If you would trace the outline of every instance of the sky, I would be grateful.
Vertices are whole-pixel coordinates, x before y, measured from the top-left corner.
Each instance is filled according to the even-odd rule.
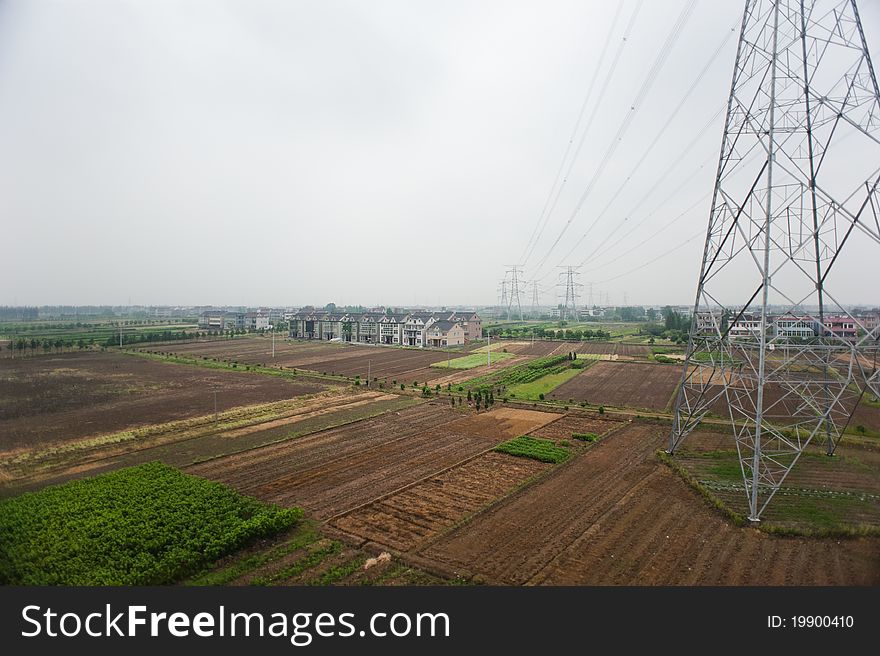
[[[523,264],[522,278],[539,281],[540,303],[556,303],[558,265],[581,265],[582,300],[619,304],[691,304],[698,276],[742,11],[741,2],[678,1],[444,1],[0,0],[0,228],[2,239],[0,305],[84,304],[345,305],[482,305],[497,302],[499,284],[509,266]],[[877,302],[875,286],[865,284],[865,262],[839,274],[845,302]],[[880,61],[880,3],[862,0],[860,10],[873,60]],[[585,137],[551,212],[545,212],[559,169],[584,133]]]

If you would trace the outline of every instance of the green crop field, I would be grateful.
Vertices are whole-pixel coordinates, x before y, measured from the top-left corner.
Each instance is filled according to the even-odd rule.
[[[541,394],[545,395],[549,393],[565,382],[569,380],[583,371],[583,369],[575,368],[569,368],[558,372],[548,374],[534,381],[520,384],[508,388],[509,396],[519,399],[538,400]]]
[[[445,361],[437,362],[430,365],[431,367],[457,369],[470,369],[487,364],[487,353],[484,352],[480,353],[475,353]],[[515,357],[515,354],[492,350],[491,357],[492,364]]]
[[[525,436],[520,436],[503,443],[494,448],[495,451],[519,457],[529,458],[543,462],[552,463],[562,463],[570,457],[569,451],[565,448],[554,445],[553,441]]]
[[[257,538],[271,536],[293,525],[303,515],[299,509],[281,509],[238,494],[224,485],[185,474],[169,466],[155,462],[41,490],[0,502],[0,585],[156,585],[174,582]]]

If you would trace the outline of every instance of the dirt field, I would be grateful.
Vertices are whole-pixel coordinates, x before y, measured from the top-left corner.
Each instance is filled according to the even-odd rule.
[[[318,519],[326,519],[350,510],[426,478],[490,449],[500,442],[559,418],[556,414],[504,408],[477,415],[464,417],[444,404],[428,403],[340,428],[330,430],[193,466],[186,471],[228,484],[246,494],[275,503],[301,506]]]
[[[497,343],[499,349],[505,348],[512,353],[537,357],[545,357],[551,355],[564,354],[569,352],[616,355],[625,359],[646,359],[651,352],[650,347],[646,345],[615,342],[579,341],[550,341],[538,340],[533,343],[528,341],[520,340],[510,342],[500,339]],[[493,349],[496,342],[493,341]]]
[[[451,356],[441,351],[409,349],[379,346],[364,346],[326,342],[276,339],[276,356],[274,361],[271,356],[271,340],[264,337],[251,337],[228,340],[199,342],[159,347],[155,349],[195,358],[209,357],[246,363],[311,370],[322,373],[361,377],[364,381],[369,374],[381,380],[404,382],[410,384],[415,381],[421,383],[449,375],[448,371],[429,367],[433,363],[442,361]]]
[[[3,360],[0,365],[0,456],[36,446],[45,446],[79,438],[213,413],[216,390],[218,410],[290,398],[323,390],[328,386],[304,378],[294,381],[277,377],[205,369],[198,367],[163,363],[139,357],[109,352],[91,352]]]
[[[575,402],[586,401],[592,404],[600,404],[613,406],[662,410],[667,408],[681,376],[681,368],[670,365],[657,365],[601,361],[596,363],[577,376],[558,387],[550,394],[550,398],[561,400],[573,399]]]
[[[371,503],[333,520],[331,525],[348,533],[402,551],[409,551],[470,515],[478,511],[528,479],[550,468],[549,464],[488,451],[458,466],[421,481],[406,489]]]
[[[306,398],[245,407],[221,414],[217,420],[211,415],[150,426],[122,441],[116,441],[111,434],[105,442],[100,438],[90,438],[73,444],[68,442],[63,450],[30,451],[20,457],[0,462],[0,497],[9,496],[82,477],[157,460],[176,467],[183,467],[214,458],[246,450],[371,418],[386,412],[401,410],[420,401],[410,397],[366,391],[355,393],[340,393],[328,392]]]
[[[572,433],[593,433],[601,436],[609,431],[619,427],[626,421],[622,419],[611,419],[601,418],[596,415],[573,413],[531,432],[530,435],[546,439],[559,440],[572,440]]]
[[[665,442],[665,427],[633,424],[609,437],[538,482],[446,534],[419,552],[424,557],[437,560],[456,571],[475,572],[490,582],[499,584],[630,585],[685,585],[880,584],[880,541],[876,538],[842,539],[775,538],[752,528],[737,528],[723,519],[653,454]]]

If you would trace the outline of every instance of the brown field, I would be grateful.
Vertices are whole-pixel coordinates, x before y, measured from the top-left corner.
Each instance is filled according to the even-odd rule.
[[[549,396],[554,399],[561,400],[587,401],[592,404],[599,404],[612,406],[663,410],[667,408],[680,379],[681,369],[675,366],[601,361],[596,363],[577,376],[559,386]]]
[[[428,403],[337,429],[333,429],[196,465],[186,471],[225,483],[244,493],[270,502],[303,507],[317,518],[326,519],[372,501],[462,462],[492,448],[499,442],[558,418],[556,414],[504,408],[473,416],[464,416],[441,403]]]
[[[601,436],[611,430],[624,426],[627,420],[621,419],[600,418],[598,415],[571,413],[558,420],[541,427],[528,434],[533,436],[557,441],[565,439],[572,440],[572,433],[594,433]]]
[[[533,343],[525,340],[517,340],[509,342],[505,340],[498,340],[498,349],[505,348],[512,353],[537,357],[543,357],[567,353],[571,351],[579,353],[617,355],[625,359],[646,359],[651,352],[650,347],[646,345],[615,342],[581,341],[571,341],[537,340]]]
[[[410,551],[484,507],[534,476],[550,468],[550,464],[487,451],[464,463],[418,482],[410,487],[370,503],[332,520],[331,525],[348,533],[400,551]]]
[[[664,443],[665,427],[634,424],[600,442],[531,487],[524,489],[432,542],[419,553],[457,571],[475,573],[495,584],[764,585],[879,584],[878,538],[830,539],[772,537],[755,529],[734,527],[709,506],[653,454]]]
[[[296,380],[242,373],[210,370],[199,367],[164,363],[139,357],[110,352],[89,352],[4,360],[0,365],[0,454],[8,455],[25,448],[42,447],[84,437],[213,413],[215,390],[219,410],[252,404],[287,399],[328,389],[326,384],[303,378]]]
[[[274,361],[271,356],[271,339],[263,337],[249,337],[227,340],[199,342],[150,348],[186,357],[197,358],[207,357],[253,364],[310,370],[320,373],[341,375],[366,379],[368,374],[381,380],[404,382],[410,384],[415,381],[422,383],[450,374],[447,370],[429,367],[433,363],[443,361],[450,357],[460,357],[457,353],[448,354],[442,351],[409,349],[383,346],[366,346],[315,341],[276,339],[276,356]]]
[[[196,463],[367,419],[419,403],[418,399],[373,391],[345,392],[340,390],[287,401],[249,406],[220,414],[218,420],[212,415],[154,425],[118,440],[113,435],[96,437],[65,443],[65,449],[32,450],[25,454],[0,462],[0,497],[13,495],[78,478],[95,475],[112,470],[158,460],[172,466],[183,467]]]

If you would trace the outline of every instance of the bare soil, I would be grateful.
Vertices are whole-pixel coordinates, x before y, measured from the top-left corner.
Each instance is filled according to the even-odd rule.
[[[215,391],[218,410],[291,398],[324,390],[328,385],[304,378],[293,380],[270,376],[214,370],[192,366],[166,363],[112,352],[87,352],[39,357],[0,360],[0,456],[36,446],[43,447],[85,437],[213,413]]]
[[[737,527],[726,521],[653,454],[665,442],[665,427],[635,424],[615,433],[533,485],[473,518],[429,545],[419,553],[458,571],[475,573],[495,584],[603,585],[607,584],[650,585],[877,585],[880,581],[879,539],[875,538],[841,539],[787,538],[770,536],[755,529]]]
[[[676,366],[668,365],[600,361],[594,364],[575,377],[556,388],[549,396],[554,399],[561,400],[572,399],[576,402],[585,401],[592,404],[596,404],[654,410],[666,410],[670,404],[673,394],[680,380],[682,369]]]

